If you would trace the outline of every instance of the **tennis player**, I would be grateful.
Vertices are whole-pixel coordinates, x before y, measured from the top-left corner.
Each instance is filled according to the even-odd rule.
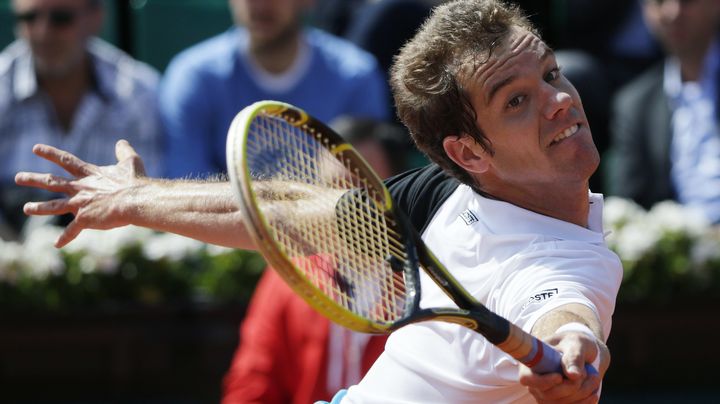
[[[402,402],[471,403],[540,402],[597,403],[601,381],[611,359],[605,343],[611,329],[611,317],[622,272],[618,258],[605,246],[601,224],[602,197],[589,191],[589,178],[600,162],[577,91],[559,72],[553,53],[518,9],[497,0],[456,0],[440,6],[398,56],[391,76],[398,112],[419,146],[435,163],[389,180],[390,191],[418,228],[428,246],[470,292],[488,308],[549,343],[562,353],[562,373],[534,374],[470,330],[458,325],[434,322],[409,325],[391,335],[384,352],[363,381],[337,396],[344,403],[398,403]],[[66,198],[25,204],[24,211],[32,216],[74,213],[75,217],[55,244],[61,248],[86,228],[103,229],[131,224],[177,233],[207,242],[241,248],[252,248],[229,184],[160,180],[143,177],[142,162],[127,141],[116,144],[117,166],[96,167],[52,146],[36,145],[33,152],[64,167],[74,178],[22,172],[16,175],[17,184],[66,193]],[[423,306],[439,306],[452,304],[432,283],[423,281]],[[591,363],[600,373],[594,374],[584,370]]]

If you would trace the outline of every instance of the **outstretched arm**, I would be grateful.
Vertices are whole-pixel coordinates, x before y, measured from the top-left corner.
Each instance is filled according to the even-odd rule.
[[[14,179],[18,185],[34,187],[64,194],[64,198],[41,202],[29,202],[23,207],[27,215],[56,215],[72,213],[75,217],[55,243],[57,247],[62,247],[74,239],[83,229],[108,229],[132,224],[157,230],[175,233],[218,245],[248,249],[254,247],[246,231],[229,183],[211,182],[170,181],[146,178],[144,174],[143,163],[133,148],[123,139],[116,144],[117,165],[112,166],[98,166],[85,162],[68,152],[46,145],[36,145],[33,149],[34,153],[63,167],[73,177],[67,178],[47,174],[19,172]]]

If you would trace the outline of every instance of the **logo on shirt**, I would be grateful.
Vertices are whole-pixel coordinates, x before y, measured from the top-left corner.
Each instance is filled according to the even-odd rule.
[[[470,225],[473,223],[477,222],[478,220],[477,216],[471,211],[469,210],[464,210],[459,216],[465,223],[466,225]]]
[[[552,289],[547,289],[540,291],[529,297],[528,301],[523,305],[522,309],[525,309],[528,305],[540,302],[549,299],[558,294],[558,288],[550,288]]]

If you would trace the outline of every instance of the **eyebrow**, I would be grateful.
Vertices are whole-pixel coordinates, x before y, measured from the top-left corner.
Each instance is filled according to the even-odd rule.
[[[511,74],[511,75],[499,81],[492,86],[490,90],[489,94],[487,98],[487,104],[490,104],[497,92],[504,87],[508,85],[512,82],[518,78],[517,74]],[[552,55],[554,55],[554,51],[548,47],[544,46],[543,52],[539,59],[541,63],[542,62]]]

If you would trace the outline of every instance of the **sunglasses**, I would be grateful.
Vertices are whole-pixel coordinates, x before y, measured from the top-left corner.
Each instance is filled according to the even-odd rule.
[[[60,8],[56,8],[45,11],[33,10],[15,14],[15,20],[20,23],[31,25],[33,24],[41,18],[45,16],[48,22],[52,27],[59,28],[63,28],[71,26],[75,21],[78,15],[78,10]]]

